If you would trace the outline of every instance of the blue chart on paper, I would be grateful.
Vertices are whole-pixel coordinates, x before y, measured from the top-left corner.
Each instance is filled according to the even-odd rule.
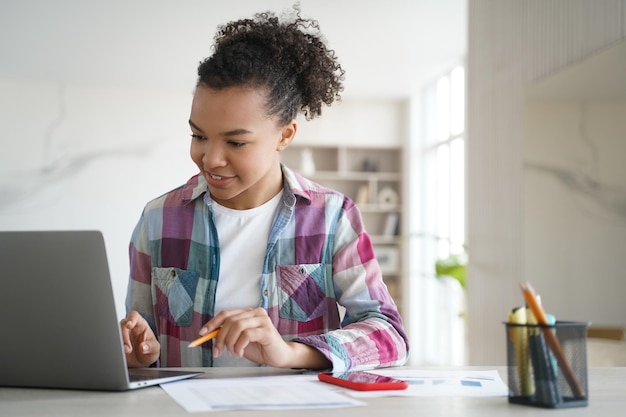
[[[470,379],[462,379],[458,380],[452,379],[439,379],[411,378],[403,378],[411,385],[426,385],[427,383],[434,386],[445,385],[452,385],[459,384],[466,387],[482,387],[482,383],[478,380]]]

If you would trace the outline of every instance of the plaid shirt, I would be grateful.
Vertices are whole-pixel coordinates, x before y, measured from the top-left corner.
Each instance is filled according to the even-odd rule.
[[[312,182],[283,166],[284,194],[270,232],[261,279],[260,302],[284,340],[301,342],[316,348],[330,360],[335,371],[402,365],[408,357],[408,342],[398,310],[387,290],[368,235],[365,230],[359,210],[348,197]],[[197,338],[200,327],[214,315],[216,285],[219,277],[219,243],[212,211],[212,202],[204,176],[196,175],[184,185],[148,203],[133,233],[130,245],[130,276],[126,304],[127,310],[136,310],[146,318],[161,343],[160,366],[212,366],[211,343],[205,343],[201,348],[187,349],[189,342]],[[337,303],[346,308],[341,322]]]

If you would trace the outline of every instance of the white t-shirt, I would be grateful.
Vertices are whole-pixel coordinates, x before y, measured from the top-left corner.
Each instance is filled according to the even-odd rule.
[[[213,206],[220,248],[220,271],[216,292],[215,313],[228,309],[253,308],[258,307],[260,303],[260,280],[271,226],[277,209],[282,197],[282,191],[261,206],[246,210],[237,210],[228,208],[213,202]],[[258,366],[244,358],[240,359],[234,356],[229,356],[226,352],[219,358],[214,358],[213,366]]]

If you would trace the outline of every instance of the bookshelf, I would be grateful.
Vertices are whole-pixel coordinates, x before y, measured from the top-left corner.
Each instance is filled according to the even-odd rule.
[[[398,307],[402,310],[402,279],[403,273],[402,244],[402,228],[403,206],[402,202],[403,178],[403,151],[401,147],[366,147],[347,145],[316,145],[292,144],[281,153],[281,161],[291,168],[308,178],[325,186],[338,190],[353,199],[361,211],[366,229],[370,236],[383,273],[383,278]]]

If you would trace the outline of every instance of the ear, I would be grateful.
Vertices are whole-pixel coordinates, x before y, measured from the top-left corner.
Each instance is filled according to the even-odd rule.
[[[284,126],[281,131],[281,136],[276,149],[279,152],[283,150],[288,147],[293,140],[297,131],[297,123],[294,119],[293,121]]]

